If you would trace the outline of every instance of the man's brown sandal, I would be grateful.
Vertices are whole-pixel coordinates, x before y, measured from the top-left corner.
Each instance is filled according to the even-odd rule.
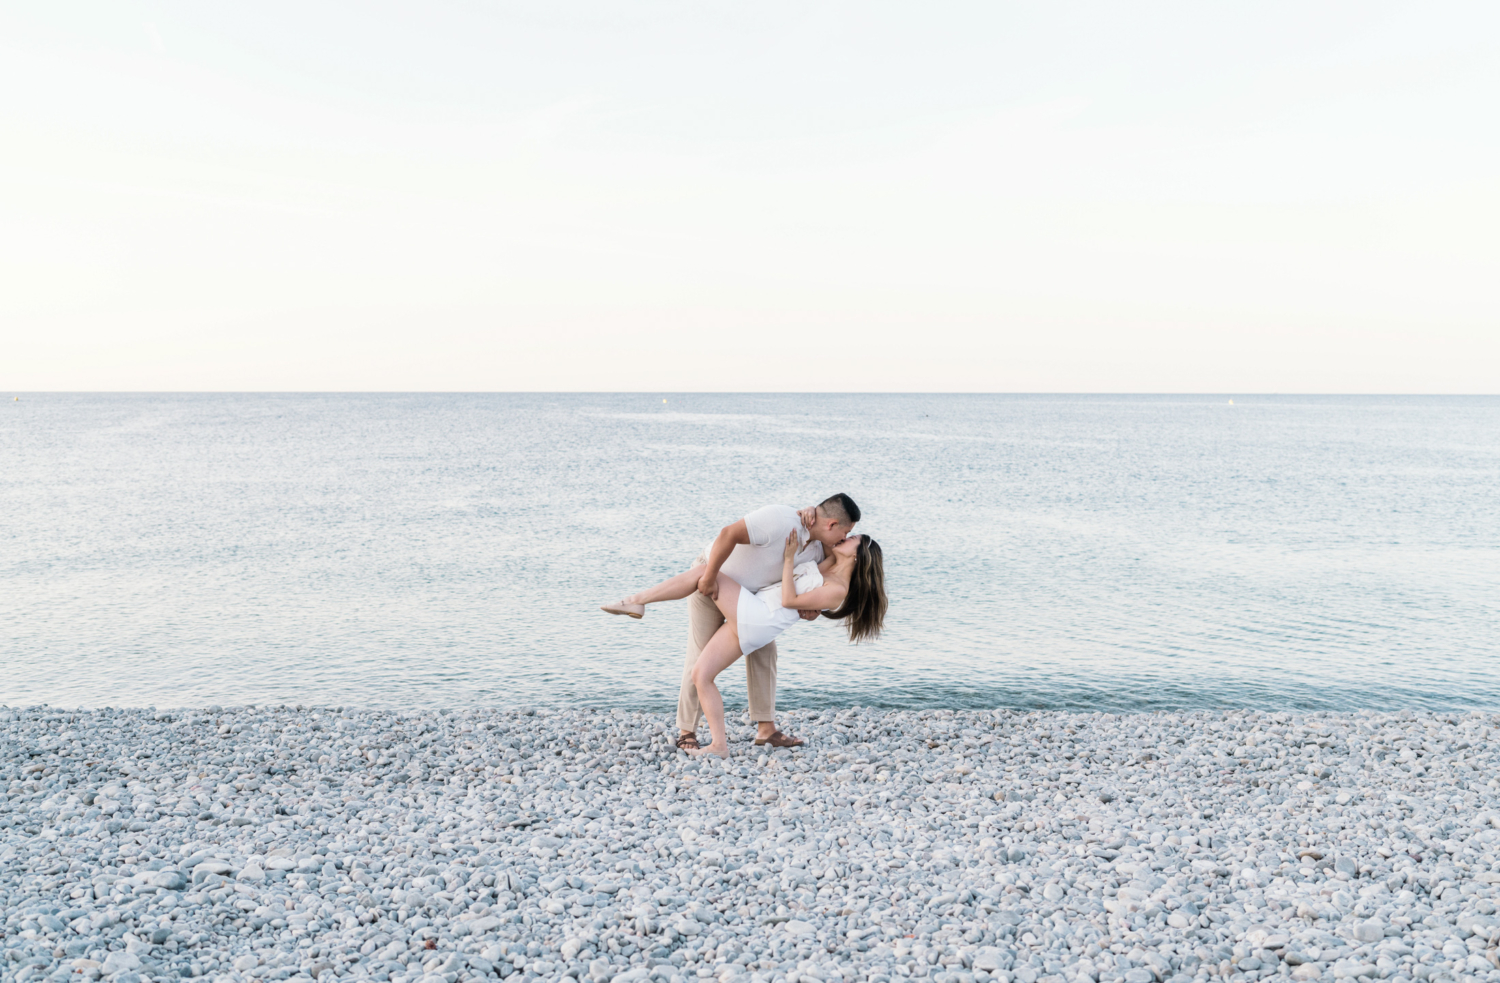
[[[679,735],[676,742],[676,747],[684,751],[700,749],[701,747],[695,733],[684,733]]]
[[[755,746],[763,746],[768,745],[778,748],[786,748],[803,746],[806,741],[786,734],[780,730],[776,730],[766,738],[757,738],[754,742]]]

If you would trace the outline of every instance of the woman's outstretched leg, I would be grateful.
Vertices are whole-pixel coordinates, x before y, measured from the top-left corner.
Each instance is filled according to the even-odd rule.
[[[618,603],[602,606],[602,610],[614,614],[624,614],[636,618],[642,617],[646,604],[687,598],[694,593],[705,567],[701,564],[653,586],[622,599]]]
[[[703,565],[697,565],[656,585],[641,591],[625,599],[632,603],[645,604],[684,599],[695,592],[705,568]]]
[[[720,627],[700,653],[693,674],[697,695],[712,736],[712,743],[707,747],[687,752],[696,755],[715,753],[722,757],[728,758],[727,731],[722,698],[715,681],[717,675],[740,658],[740,644],[733,620]]]

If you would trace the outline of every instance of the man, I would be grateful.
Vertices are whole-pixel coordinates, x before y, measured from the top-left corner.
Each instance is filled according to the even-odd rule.
[[[703,715],[692,676],[699,654],[725,620],[715,603],[718,592],[718,577],[721,572],[754,593],[782,579],[783,554],[788,535],[795,529],[803,546],[794,562],[820,562],[835,544],[847,537],[860,518],[860,509],[848,495],[839,492],[813,507],[799,511],[787,506],[766,506],[723,528],[698,563],[707,564],[696,593],[689,597],[689,636],[677,716],[680,733],[676,746],[686,750],[700,747],[696,732]],[[750,718],[757,723],[756,744],[784,747],[802,746],[804,741],[781,732],[775,725],[777,649],[774,641],[745,657]],[[803,619],[817,618],[817,612],[802,612]]]

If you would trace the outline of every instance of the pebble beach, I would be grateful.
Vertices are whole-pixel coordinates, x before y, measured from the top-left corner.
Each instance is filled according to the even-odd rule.
[[[781,724],[809,740],[801,750],[754,749],[742,728],[729,761],[691,759],[674,749],[668,716],[617,711],[373,711],[295,707],[64,710],[0,707],[0,979],[107,979],[119,983],[188,979],[442,981],[815,981],[931,979],[940,983],[1179,983],[1267,979],[1498,980],[1495,886],[1500,880],[1494,715],[1479,713],[1321,713],[1197,712],[1120,715],[1054,712],[845,710],[784,714]]]

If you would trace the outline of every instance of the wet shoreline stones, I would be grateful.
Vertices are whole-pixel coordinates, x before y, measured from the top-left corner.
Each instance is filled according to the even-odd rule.
[[[1083,713],[842,710],[785,714],[782,725],[810,739],[800,751],[753,749],[742,729],[729,762],[691,760],[672,748],[669,717],[616,711],[391,711],[248,707],[166,711],[0,708],[0,979],[218,980],[585,981],[811,981],[931,979],[940,983],[1135,983],[1266,980],[1499,981],[1500,792],[1493,743],[1500,716],[1481,713]]]

